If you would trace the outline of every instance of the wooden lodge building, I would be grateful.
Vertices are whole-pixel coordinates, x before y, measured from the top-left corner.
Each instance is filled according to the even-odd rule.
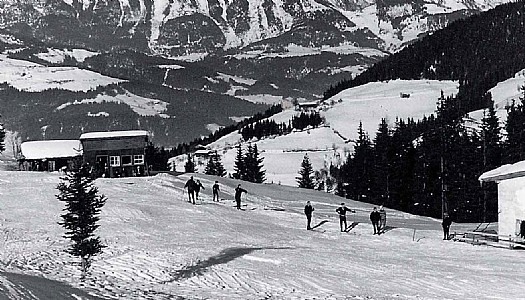
[[[79,140],[47,140],[45,141],[31,141],[23,142],[20,146],[20,152],[17,156],[19,167],[20,170],[29,171],[47,171],[52,172],[72,167],[76,160],[79,161],[82,157],[81,145]]]
[[[118,177],[141,176],[146,175],[148,171],[145,158],[145,150],[148,143],[148,132],[141,130],[134,130],[131,131],[90,132],[82,134],[80,137],[83,151],[83,163],[92,166],[98,177]]]

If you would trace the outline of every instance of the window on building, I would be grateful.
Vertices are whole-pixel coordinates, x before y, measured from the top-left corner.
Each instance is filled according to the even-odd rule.
[[[134,165],[143,165],[144,163],[144,155],[134,155],[133,157],[133,161]]]
[[[132,156],[130,155],[123,155],[122,158],[122,165],[124,166],[128,165],[132,165]]]
[[[120,166],[120,156],[110,156],[110,166],[114,167],[116,166]]]

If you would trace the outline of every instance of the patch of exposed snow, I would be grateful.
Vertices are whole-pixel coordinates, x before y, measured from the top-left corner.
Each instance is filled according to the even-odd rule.
[[[94,117],[109,117],[109,113],[105,112],[101,112],[93,113],[89,112],[88,111],[87,116]]]
[[[239,95],[235,97],[237,97],[250,102],[255,103],[271,104],[270,105],[281,103],[283,100],[283,96],[278,96],[266,94],[260,94],[256,95]]]
[[[98,73],[73,67],[49,67],[30,62],[8,58],[4,55],[0,55],[0,82],[5,82],[17,89],[26,91],[35,92],[56,88],[61,89],[75,91],[87,91],[98,87],[116,83],[123,82],[123,80],[105,76]]]
[[[210,131],[212,133],[213,133],[225,126],[223,126],[219,125],[214,123],[215,124],[208,124],[206,125],[206,129]]]
[[[233,81],[237,83],[243,84],[246,85],[250,85],[250,86],[256,83],[258,81],[250,78],[246,78],[238,76],[231,75],[219,72],[217,77],[221,79],[226,82]]]
[[[156,99],[146,98],[136,95],[127,91],[123,94],[109,95],[104,93],[98,95],[94,98],[90,99],[84,99],[80,101],[70,102],[65,103],[61,105],[56,108],[57,110],[61,110],[71,105],[78,105],[92,103],[97,103],[112,102],[124,104],[128,105],[133,111],[140,115],[145,116],[166,116],[166,114],[161,114],[166,111],[168,103],[161,100]]]
[[[166,69],[176,70],[179,69],[184,69],[185,67],[178,65],[158,65],[159,68]]]

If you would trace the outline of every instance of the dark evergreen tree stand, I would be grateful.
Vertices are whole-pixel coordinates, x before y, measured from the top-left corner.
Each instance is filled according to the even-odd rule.
[[[66,228],[65,238],[70,239],[72,243],[66,252],[81,259],[82,279],[86,276],[91,264],[93,257],[101,253],[103,248],[106,247],[94,233],[99,226],[98,222],[101,209],[105,203],[106,199],[105,195],[99,195],[97,187],[94,186],[94,178],[84,166],[78,169],[68,172],[60,179],[64,180],[57,187],[60,193],[56,196],[58,200],[65,202],[64,214],[61,215],[62,221],[57,223]]]
[[[299,176],[296,179],[298,183],[298,187],[302,188],[313,189],[314,189],[314,183],[313,179],[314,171],[308,156],[306,153],[301,164],[301,168],[299,172]]]
[[[214,154],[210,156],[204,172],[205,174],[210,175],[214,175],[224,177],[227,173],[222,163],[221,157],[218,153],[214,153]]]
[[[184,166],[186,174],[187,173],[194,173],[195,171],[195,163],[194,163],[192,158],[190,154],[188,152],[187,156],[187,160],[185,166]]]

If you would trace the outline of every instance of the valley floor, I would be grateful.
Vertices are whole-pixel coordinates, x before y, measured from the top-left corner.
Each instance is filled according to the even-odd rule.
[[[43,277],[68,283],[100,297],[127,299],[525,299],[525,252],[442,240],[440,220],[416,216],[387,209],[388,231],[380,236],[374,235],[368,217],[372,205],[347,200],[347,206],[357,211],[347,219],[360,223],[348,233],[340,233],[335,209],[343,199],[329,194],[277,185],[241,183],[248,193],[244,198],[244,211],[234,209],[233,190],[239,181],[196,174],[206,188],[196,206],[189,204],[183,186],[189,175],[175,177],[165,174],[143,178],[100,179],[95,182],[108,200],[102,211],[99,234],[108,247],[93,263],[90,279],[82,282],[76,260],[64,252],[68,242],[62,236],[64,231],[58,224],[64,205],[55,198],[59,174],[0,171],[0,270]],[[313,231],[305,231],[305,217],[301,211],[307,199],[315,206],[314,224],[324,223]],[[211,202],[211,185],[216,179],[221,185],[221,202]],[[453,225],[452,231],[473,229],[475,225]],[[9,293],[0,279],[0,292]]]

